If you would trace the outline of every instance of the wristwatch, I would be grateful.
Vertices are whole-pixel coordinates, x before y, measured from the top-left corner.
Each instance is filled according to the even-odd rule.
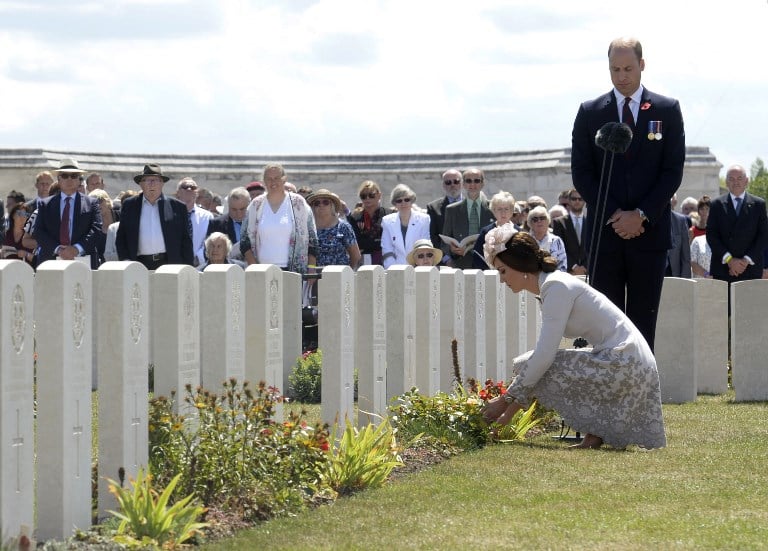
[[[642,223],[648,220],[648,218],[645,214],[644,211],[639,208],[635,208],[636,212],[640,215]]]

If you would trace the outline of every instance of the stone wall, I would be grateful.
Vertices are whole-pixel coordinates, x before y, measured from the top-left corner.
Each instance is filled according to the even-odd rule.
[[[233,188],[261,178],[261,168],[268,162],[280,162],[285,166],[289,181],[298,186],[325,187],[336,193],[351,206],[357,201],[357,185],[370,178],[380,184],[386,198],[397,183],[404,183],[415,189],[418,204],[423,206],[442,195],[441,173],[448,168],[480,167],[486,172],[485,192],[489,197],[499,190],[509,191],[520,200],[532,195],[540,195],[551,205],[556,203],[559,192],[572,186],[570,171],[570,148],[527,151],[429,154],[263,156],[257,155],[164,155],[118,154],[32,149],[0,149],[0,197],[4,198],[12,188],[32,197],[35,193],[34,176],[38,171],[56,169],[61,158],[72,157],[86,170],[100,172],[104,177],[108,192],[113,196],[123,189],[139,189],[132,179],[147,162],[158,163],[171,178],[165,193],[173,193],[178,180],[186,176],[192,176],[199,185],[223,196]],[[699,198],[703,193],[718,196],[720,164],[707,147],[688,147],[684,178],[677,197],[681,200],[688,195]]]

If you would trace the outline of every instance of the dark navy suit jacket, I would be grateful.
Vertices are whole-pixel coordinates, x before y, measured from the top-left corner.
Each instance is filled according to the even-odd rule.
[[[99,264],[99,256],[97,250],[98,241],[102,232],[102,221],[100,209],[96,199],[78,193],[75,194],[73,209],[73,220],[70,240],[72,245],[79,244],[83,249],[85,255],[90,255],[91,269],[97,269]],[[38,203],[38,213],[33,230],[33,236],[37,241],[39,249],[38,256],[38,263],[56,258],[56,248],[61,244],[59,239],[61,223],[61,194],[57,193]]]
[[[648,251],[665,251],[670,248],[670,199],[681,184],[685,157],[685,140],[682,114],[677,100],[656,94],[644,88],[631,145],[626,153],[614,155],[604,214],[597,222],[597,227],[601,228],[600,252],[612,252],[624,248]],[[592,227],[598,214],[597,201],[604,151],[595,144],[595,134],[607,122],[620,122],[615,95],[612,91],[581,105],[574,124],[572,138],[571,164],[574,187],[581,193],[587,204],[587,243],[590,243]],[[620,238],[606,221],[617,209],[632,210],[640,208],[649,219],[645,224],[645,232],[638,237],[627,240]],[[661,121],[662,140],[648,139],[650,121]],[[607,153],[605,172],[607,177],[611,154]]]

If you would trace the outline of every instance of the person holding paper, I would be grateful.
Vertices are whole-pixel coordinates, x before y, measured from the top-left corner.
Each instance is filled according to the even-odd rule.
[[[429,239],[429,230],[430,218],[425,212],[414,210],[416,196],[412,189],[404,184],[398,184],[391,193],[391,202],[398,212],[385,215],[382,220],[382,257],[384,269],[394,265],[403,265],[408,264],[407,255],[417,241],[421,239]]]
[[[460,242],[469,236],[479,236],[480,229],[494,221],[493,214],[489,208],[487,198],[481,193],[485,183],[483,171],[478,168],[468,168],[463,174],[464,199],[447,207],[445,213],[445,218],[441,237],[443,241],[442,249],[447,258],[446,264],[455,268],[465,269],[473,267],[473,250],[471,246],[464,248],[446,242],[444,235]]]

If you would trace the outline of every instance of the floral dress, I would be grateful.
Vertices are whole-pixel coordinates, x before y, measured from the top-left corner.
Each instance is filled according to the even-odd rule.
[[[506,393],[526,407],[535,397],[544,407],[556,410],[573,430],[600,436],[606,444],[619,448],[634,444],[646,448],[660,448],[666,445],[658,371],[653,353],[637,328],[611,301],[578,278],[566,273],[556,271],[539,275],[542,327],[535,349],[515,358],[512,367],[514,378]],[[585,338],[592,347],[579,349],[558,349],[563,336]]]
[[[318,266],[341,265],[349,265],[350,259],[347,249],[357,242],[354,231],[348,222],[340,220],[336,225],[328,228],[317,229],[318,243],[318,247],[317,262]]]

